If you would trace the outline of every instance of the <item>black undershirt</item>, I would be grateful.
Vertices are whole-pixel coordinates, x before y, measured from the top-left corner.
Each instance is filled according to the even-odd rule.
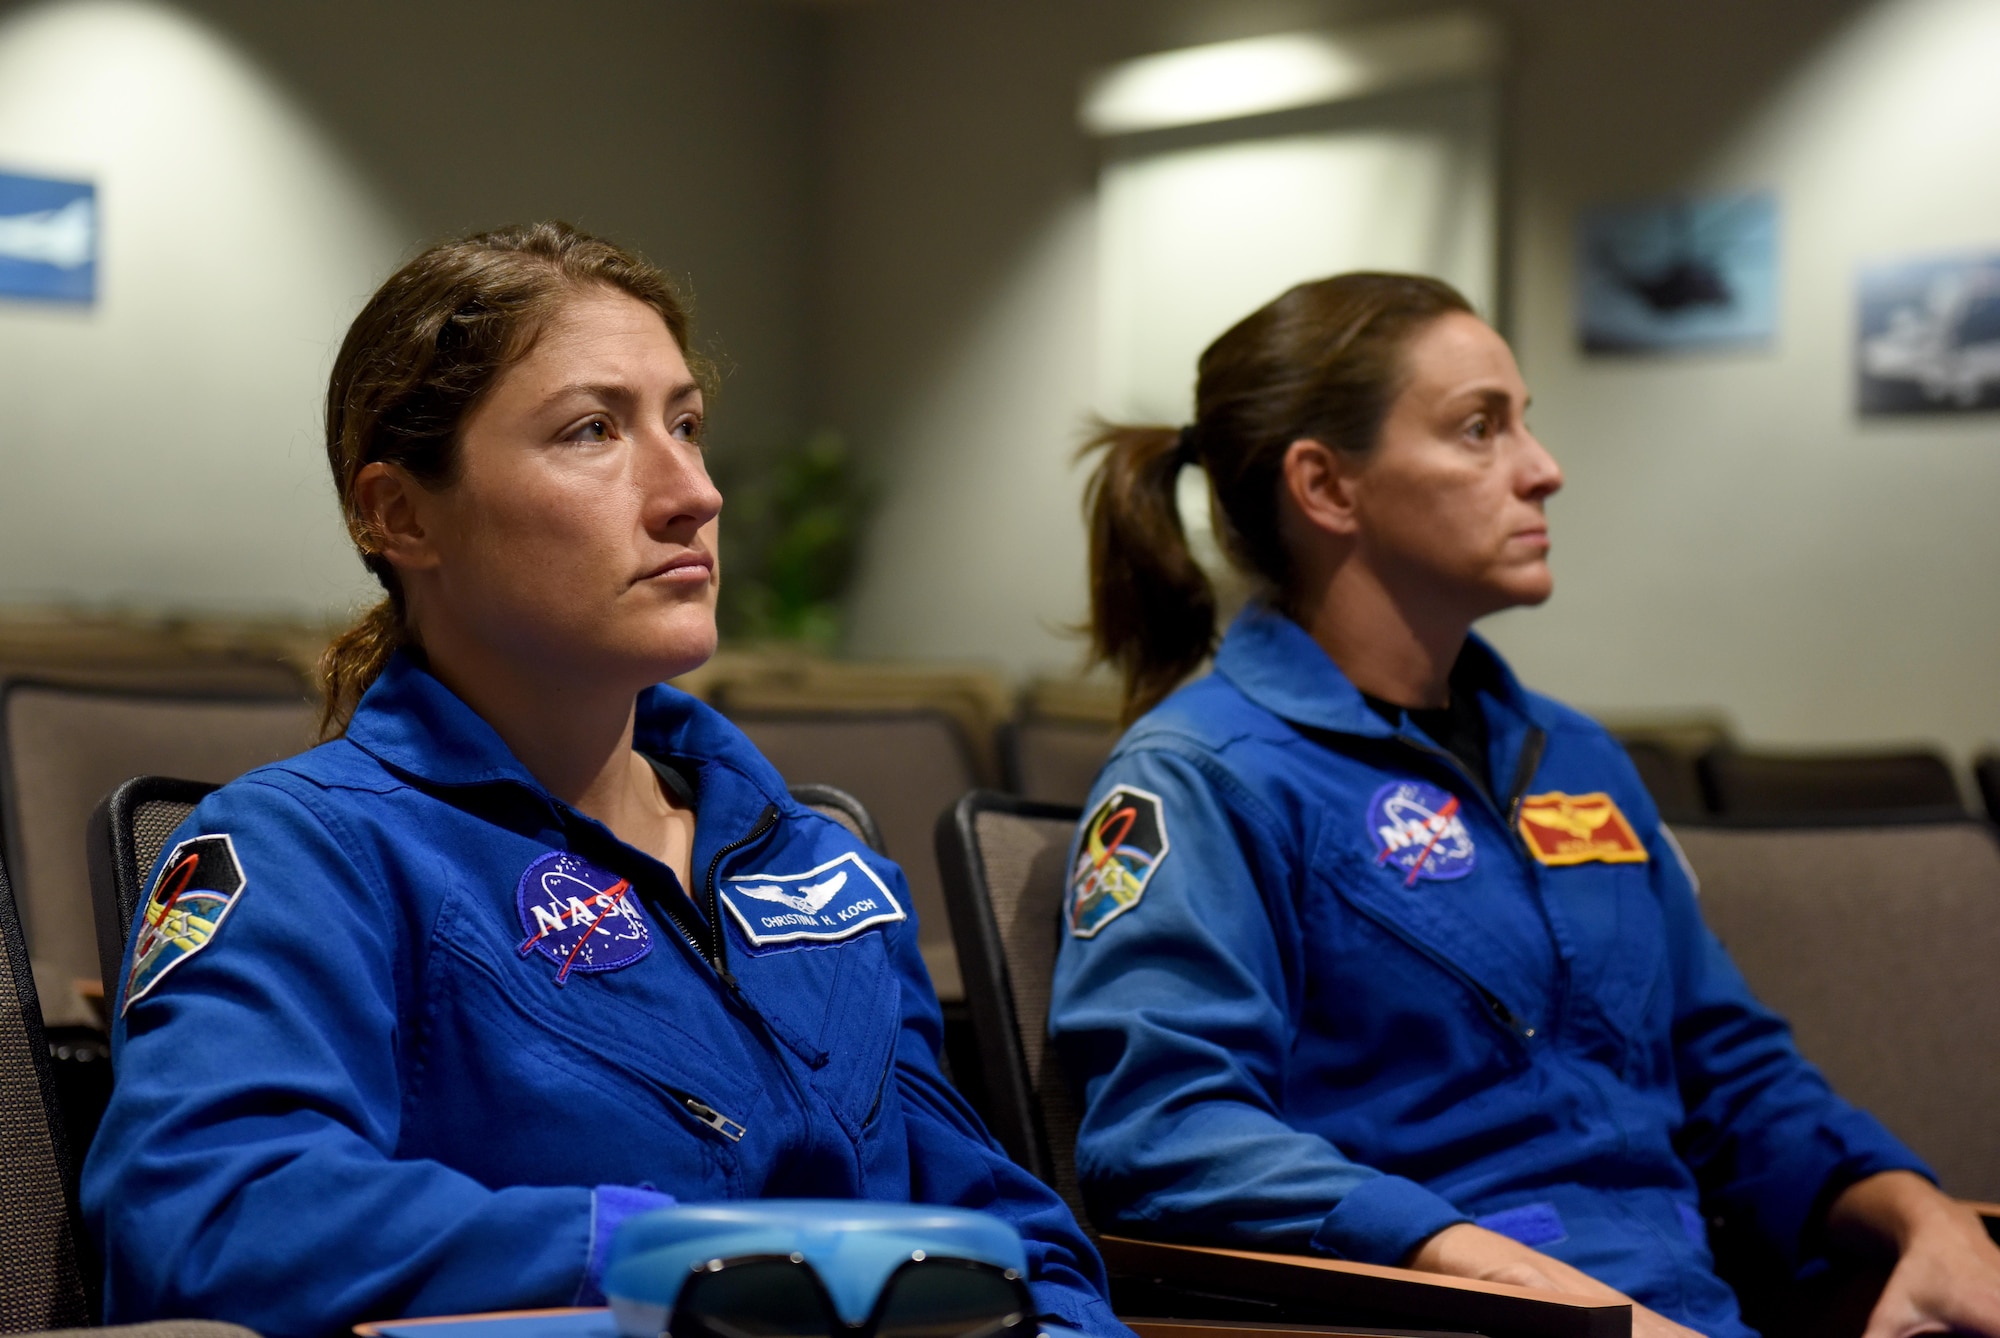
[[[1489,742],[1487,723],[1479,699],[1483,676],[1475,656],[1462,652],[1449,677],[1449,703],[1443,708],[1422,709],[1405,707],[1363,692],[1367,705],[1392,728],[1400,728],[1404,715],[1432,741],[1450,753],[1491,793],[1493,789],[1488,758]]]

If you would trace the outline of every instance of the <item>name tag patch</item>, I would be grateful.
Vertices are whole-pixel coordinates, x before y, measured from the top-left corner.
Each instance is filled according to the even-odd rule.
[[[528,935],[517,951],[523,957],[538,953],[557,966],[555,984],[565,985],[572,972],[604,972],[632,964],[650,953],[653,945],[650,927],[632,902],[629,882],[569,852],[551,851],[531,862],[517,884],[517,907],[523,932]]]
[[[748,941],[756,946],[805,941],[834,941],[846,939],[874,925],[904,920],[908,917],[881,878],[852,850],[805,872],[779,874],[763,873],[728,877],[718,888],[719,897]]]
[[[1122,785],[1113,790],[1084,821],[1082,841],[1066,895],[1066,918],[1072,936],[1085,940],[1094,936],[1108,923],[1136,906],[1169,848],[1162,801],[1154,794]]]
[[[1642,842],[1610,796],[1603,792],[1575,795],[1555,792],[1523,798],[1519,816],[1519,829],[1533,856],[1545,866],[1564,866],[1592,862],[1615,863],[1645,863],[1650,858]]]
[[[1476,866],[1476,848],[1470,832],[1460,816],[1460,799],[1439,787],[1421,780],[1407,779],[1389,782],[1374,793],[1366,814],[1370,838],[1377,851],[1376,862],[1404,872],[1404,886],[1413,886],[1418,881],[1450,881],[1468,876]]]
[[[230,836],[226,833],[193,837],[176,845],[166,858],[146,900],[138,928],[121,1014],[147,995],[174,968],[208,945],[246,886],[247,881]]]

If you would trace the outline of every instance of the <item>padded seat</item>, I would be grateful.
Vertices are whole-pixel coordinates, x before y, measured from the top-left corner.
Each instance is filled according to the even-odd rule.
[[[1752,752],[1722,748],[1701,756],[1699,767],[1709,809],[1724,817],[1780,821],[1815,814],[1906,814],[1937,818],[1964,816],[1964,804],[1949,762],[1935,752],[1798,753]]]
[[[1799,1047],[1843,1096],[1871,1111],[1939,1171],[1945,1191],[1972,1200],[2000,1201],[2000,1137],[1995,1136],[1995,1112],[2000,1110],[2000,1067],[1993,1054],[2000,1016],[2000,846],[1989,823],[1966,821],[1881,826],[1728,828],[1682,825],[1674,831],[1700,881],[1700,909],[1760,998],[1790,1021]]]

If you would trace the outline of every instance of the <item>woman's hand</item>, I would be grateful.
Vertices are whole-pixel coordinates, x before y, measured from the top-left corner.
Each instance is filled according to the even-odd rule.
[[[1835,1200],[1827,1220],[1835,1235],[1855,1242],[1893,1245],[1899,1259],[1871,1316],[1863,1338],[1907,1338],[1919,1334],[1964,1333],[2000,1338],[2000,1247],[1995,1246],[1977,1215],[1913,1173],[1899,1171],[1874,1175],[1852,1185]]]
[[[1640,1305],[1623,1294],[1571,1266],[1502,1235],[1468,1223],[1460,1223],[1437,1233],[1417,1248],[1407,1260],[1407,1266],[1421,1271],[1632,1304],[1634,1338],[1702,1338],[1694,1332]]]

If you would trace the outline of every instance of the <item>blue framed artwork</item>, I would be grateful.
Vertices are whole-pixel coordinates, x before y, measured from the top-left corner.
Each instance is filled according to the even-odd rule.
[[[0,297],[90,304],[95,300],[98,244],[98,217],[95,186],[91,183],[0,173]]]
[[[1779,255],[1777,201],[1768,191],[1595,208],[1582,212],[1577,227],[1577,319],[1579,340],[1586,351],[1605,353],[1702,350],[1769,346],[1777,332]]]
[[[1858,280],[1857,367],[1858,410],[1865,415],[1952,413],[2000,409],[2000,252],[1907,259],[1861,267]]]

